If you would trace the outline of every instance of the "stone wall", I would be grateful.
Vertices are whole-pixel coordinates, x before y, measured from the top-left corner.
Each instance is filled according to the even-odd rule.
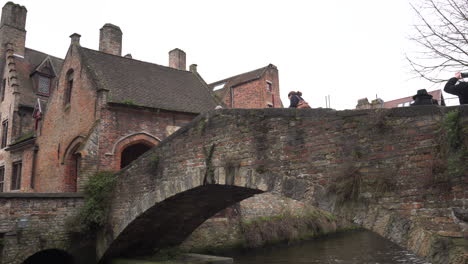
[[[29,257],[38,252],[49,249],[58,249],[66,251],[76,256],[82,245],[78,244],[72,245],[71,238],[66,230],[66,220],[77,213],[78,209],[83,203],[83,196],[76,194],[55,194],[13,193],[0,193],[0,238],[3,237],[3,242],[0,263],[7,264],[12,264],[21,263]],[[78,259],[83,259],[86,254],[82,250],[81,255]],[[79,263],[87,263],[85,262],[76,262]]]
[[[234,185],[250,197],[246,190],[266,191],[336,212],[373,230],[378,230],[377,226],[386,231],[380,233],[401,245],[430,258],[437,260],[430,250],[447,239],[445,251],[450,257],[463,255],[459,242],[466,234],[466,224],[453,211],[466,211],[468,193],[466,172],[457,178],[444,180],[440,177],[448,158],[440,155],[444,139],[440,134],[445,128],[440,123],[449,110],[459,109],[461,113],[463,144],[467,145],[466,134],[468,108],[464,106],[455,108],[448,108],[433,106],[375,110],[339,111],[314,109],[217,110],[197,118],[122,172],[117,185],[118,194],[114,198],[112,204],[114,214],[110,220],[113,235],[125,234],[120,238],[136,233],[136,223],[148,224],[141,230],[160,232],[144,219],[153,216],[164,222],[161,214],[156,215],[159,206],[164,209],[165,200],[173,202],[170,206],[184,208],[184,214],[171,215],[171,223],[182,222],[186,214],[201,217],[210,217],[208,213],[198,214],[196,210],[211,208],[209,203],[217,203],[223,197],[214,195],[216,188],[223,188],[226,197],[230,197],[231,201],[246,196],[231,194],[226,185]],[[331,187],[339,183],[340,179],[351,180],[359,183],[358,194],[341,197]],[[200,201],[187,208],[187,199],[197,199],[190,193],[199,190]],[[411,246],[427,233],[427,243],[418,249]],[[204,191],[213,191],[213,198],[205,201]],[[179,236],[186,234],[190,230],[184,230]],[[411,234],[394,236],[406,232]],[[179,237],[166,234],[171,238]],[[466,156],[459,163],[464,163]]]

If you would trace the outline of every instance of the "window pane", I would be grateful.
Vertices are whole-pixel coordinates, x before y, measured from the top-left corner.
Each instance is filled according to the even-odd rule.
[[[39,76],[38,92],[42,94],[49,95],[50,82],[50,78],[45,77],[41,76]]]
[[[3,192],[4,190],[4,172],[5,170],[3,165],[1,168],[0,166],[0,192]]]

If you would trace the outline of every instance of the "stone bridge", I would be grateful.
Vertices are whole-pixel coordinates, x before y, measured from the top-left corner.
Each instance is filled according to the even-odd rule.
[[[441,122],[448,111],[457,109],[461,112],[460,129],[455,129],[464,149],[468,148],[468,107],[446,108],[431,106],[405,108],[350,111],[335,111],[324,109],[291,109],[217,110],[198,117],[119,173],[110,206],[107,224],[98,235],[95,258],[102,262],[117,257],[132,257],[151,254],[157,249],[178,245],[204,221],[228,206],[259,193],[268,192],[296,199],[332,212],[360,224],[437,263],[465,263],[467,243],[468,176],[466,168],[453,162],[466,164],[466,156],[451,155],[447,149],[446,138],[442,136],[447,129],[454,130]],[[40,263],[44,252],[66,262],[73,257],[76,263],[92,263],[82,252],[95,250],[72,240],[66,233],[65,218],[74,214],[82,204],[82,198],[76,194],[0,194],[0,259],[2,264]],[[343,184],[359,191],[353,194],[337,187]]]
[[[83,195],[75,193],[0,193],[0,263],[4,264],[25,263],[73,263],[65,261],[68,259],[73,259],[78,263],[91,263],[90,259],[94,260],[95,256],[88,248],[87,252],[91,252],[91,256],[84,256],[83,249],[87,247],[79,243],[73,243],[66,231],[66,222],[69,217],[75,215],[80,207],[83,205]],[[46,257],[47,261],[40,262]]]
[[[200,116],[120,172],[111,203],[108,225],[99,235],[97,253],[103,262],[114,257],[128,257],[151,254],[156,249],[178,245],[201,223],[222,209],[258,193],[269,192],[307,202],[338,214],[375,231],[401,245],[431,259],[436,263],[446,263],[455,259],[455,263],[466,254],[467,220],[463,216],[468,206],[466,155],[455,158],[444,149],[446,139],[442,136],[447,129],[456,130],[458,138],[464,138],[463,146],[467,147],[468,107],[457,107],[461,114],[459,130],[441,125],[446,112],[456,109],[431,106],[405,108],[351,111],[335,111],[324,109],[306,109],[217,110]],[[344,182],[359,190],[356,196],[336,187]],[[446,166],[449,159],[459,164]],[[452,173],[456,168],[459,173],[455,177]]]

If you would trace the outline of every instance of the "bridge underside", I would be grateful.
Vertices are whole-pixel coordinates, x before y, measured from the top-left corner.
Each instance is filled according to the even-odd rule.
[[[160,249],[175,246],[181,243],[200,225],[209,218],[225,208],[254,195],[263,192],[259,190],[227,185],[220,185],[212,184],[194,188],[171,197],[161,202],[156,204],[138,217],[115,239],[108,249],[103,257],[101,262],[117,257],[127,257],[148,256],[153,254]]]

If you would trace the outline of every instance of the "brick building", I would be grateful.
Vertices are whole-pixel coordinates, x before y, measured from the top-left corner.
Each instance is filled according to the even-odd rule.
[[[186,55],[180,48],[169,51],[169,67],[137,60],[128,55],[122,56],[122,30],[113,24],[105,24],[100,30],[99,51],[93,50],[80,46],[80,34],[72,34],[70,45],[64,60],[25,47],[26,32],[25,28],[27,11],[25,7],[9,2],[3,7],[0,25],[0,69],[3,74],[0,109],[2,126],[1,131],[0,168],[0,191],[33,192],[73,192],[81,190],[88,177],[98,171],[108,170],[115,171],[122,168],[202,112],[209,111],[218,105],[241,108],[280,107],[278,76],[276,66],[270,65],[258,70],[222,80],[230,92],[218,98],[212,91],[212,85],[208,85],[198,73],[196,65],[191,65],[186,71]]]
[[[270,107],[279,108],[283,107],[280,97],[279,91],[279,84],[278,71],[277,67],[272,64],[270,64],[265,67],[231,77],[209,84],[218,98],[229,108],[261,108]]]

